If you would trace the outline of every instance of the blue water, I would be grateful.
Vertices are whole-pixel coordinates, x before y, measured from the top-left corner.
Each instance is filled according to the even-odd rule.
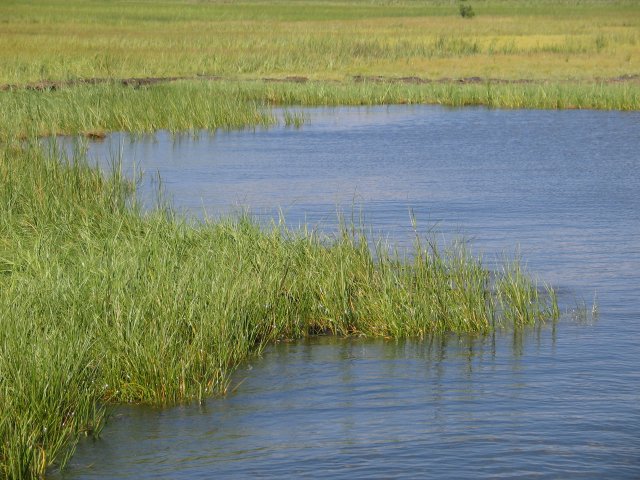
[[[232,394],[197,405],[158,410],[138,407],[118,409],[99,441],[82,441],[63,478],[85,478],[338,477],[346,478],[433,477],[640,478],[640,114],[619,112],[451,109],[430,106],[306,109],[307,123],[300,129],[277,127],[267,130],[224,132],[178,137],[163,133],[150,137],[113,136],[89,147],[91,155],[107,170],[111,154],[121,150],[125,172],[145,170],[139,191],[140,201],[151,206],[157,191],[156,173],[160,174],[166,194],[185,216],[213,218],[248,207],[265,224],[281,215],[290,226],[307,224],[330,233],[336,229],[336,210],[362,218],[373,232],[406,247],[413,236],[410,211],[423,231],[434,228],[443,239],[462,233],[472,248],[490,261],[518,250],[537,277],[557,287],[565,314],[557,325],[478,338],[448,335],[421,342],[322,338],[274,346],[236,372]],[[591,314],[595,298],[597,315]]]

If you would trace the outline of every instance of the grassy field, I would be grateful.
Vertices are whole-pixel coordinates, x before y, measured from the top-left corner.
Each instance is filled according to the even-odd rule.
[[[73,0],[38,0],[29,2],[9,1],[0,3],[0,83],[20,84],[43,80],[96,77],[165,76],[180,75],[221,75],[238,79],[271,76],[303,75],[315,79],[343,80],[355,75],[416,76],[430,78],[475,76],[507,79],[588,80],[640,73],[640,3],[633,1],[468,0],[477,14],[473,19],[461,18],[455,1],[341,1],[305,0],[236,2],[214,1],[147,0],[106,2]]]
[[[279,2],[129,1],[43,0],[34,2],[6,1],[0,4],[0,114],[5,138],[9,129],[23,135],[26,131],[76,133],[78,123],[90,130],[128,129],[131,122],[138,129],[199,127],[216,128],[216,114],[203,113],[202,108],[186,109],[180,94],[200,99],[213,91],[205,105],[239,103],[248,91],[253,102],[263,107],[272,104],[311,104],[432,103],[456,106],[479,104],[507,108],[588,108],[637,110],[640,85],[640,4],[633,1],[597,1],[498,0],[466,1],[478,14],[472,19],[461,18],[455,1],[333,1],[291,0]],[[183,77],[192,79],[193,87],[158,88],[154,85],[143,87],[155,93],[115,92],[114,84],[101,90],[72,85],[74,81],[119,79]],[[19,91],[25,89],[70,88],[68,108],[61,100],[65,95],[24,95]],[[285,79],[291,77],[312,81],[305,87],[290,85],[279,89],[263,79]],[[392,86],[356,85],[358,78],[366,83],[383,83],[408,77],[410,82],[395,82]],[[176,112],[158,106],[158,95],[166,95]],[[223,79],[224,87],[202,86],[212,78]],[[117,104],[123,97],[134,103],[131,108]],[[214,95],[224,90],[222,101]]]

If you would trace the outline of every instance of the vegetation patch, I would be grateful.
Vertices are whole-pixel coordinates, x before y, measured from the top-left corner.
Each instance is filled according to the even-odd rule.
[[[472,6],[467,3],[463,0],[459,5],[459,12],[461,17],[466,18],[472,18],[475,16],[475,12],[472,7]]]
[[[539,288],[518,263],[505,266],[504,272],[491,272],[460,245],[438,247],[433,241],[416,239],[415,250],[407,257],[391,254],[388,246],[380,243],[373,251],[361,230],[345,223],[340,234],[330,238],[311,232],[291,231],[278,226],[262,230],[248,217],[192,225],[177,217],[168,207],[143,215],[132,202],[131,185],[117,174],[109,178],[88,167],[81,153],[72,159],[34,145],[4,148],[0,154],[0,428],[0,474],[15,478],[43,475],[49,465],[64,466],[80,434],[97,435],[104,421],[104,406],[112,401],[164,405],[226,392],[232,370],[248,356],[259,353],[266,343],[318,334],[419,337],[441,332],[467,332],[484,334],[498,328],[516,328],[558,318],[556,298],[551,288]]]
[[[36,0],[28,2],[0,2],[0,85],[88,78],[116,78],[206,75],[245,78],[305,76],[315,80],[343,80],[355,75],[413,76],[433,78],[495,77],[504,79],[585,80],[640,73],[640,4],[634,0],[493,0],[454,2],[449,0],[349,1],[297,0],[270,2],[259,0],[193,2],[185,0],[96,2],[81,0]],[[471,21],[460,16],[460,4],[477,13]]]
[[[435,104],[458,107],[480,105],[496,108],[597,109],[640,110],[640,90],[635,82],[587,83],[583,84],[495,83],[472,80],[461,82],[426,82],[413,79],[397,81],[375,78],[357,78],[350,82],[341,83],[309,82],[289,82],[179,81],[142,86],[123,86],[119,83],[77,86],[44,92],[24,89],[0,92],[0,139],[25,138],[32,136],[85,134],[98,137],[109,131],[146,133],[164,129],[172,131],[192,131],[206,129],[255,127],[272,125],[276,120],[272,106],[315,106],[401,104]]]

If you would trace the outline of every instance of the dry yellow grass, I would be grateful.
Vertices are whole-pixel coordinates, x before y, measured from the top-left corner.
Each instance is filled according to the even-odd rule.
[[[591,80],[640,73],[640,4],[634,2],[593,1],[588,3],[535,1],[525,2],[490,0],[472,3],[478,15],[470,20],[459,17],[456,2],[396,2],[387,5],[369,2],[330,2],[291,0],[284,2],[191,2],[172,0],[160,3],[145,1],[94,2],[82,1],[41,0],[35,3],[3,2],[0,6],[0,84],[76,78],[215,74],[235,78],[300,75],[316,79],[344,79],[358,74],[429,77],[472,77]]]

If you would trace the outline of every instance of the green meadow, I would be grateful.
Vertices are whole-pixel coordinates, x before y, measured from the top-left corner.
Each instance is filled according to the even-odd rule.
[[[233,369],[270,343],[319,334],[378,336],[391,339],[455,332],[483,335],[498,329],[521,329],[559,318],[555,292],[531,276],[518,261],[508,261],[495,272],[457,243],[440,245],[429,236],[416,236],[414,248],[404,253],[366,236],[366,227],[343,222],[340,234],[329,236],[305,229],[293,231],[277,224],[264,228],[247,216],[195,223],[179,217],[168,204],[143,212],[135,202],[135,186],[116,168],[107,176],[88,166],[86,154],[79,149],[72,157],[37,142],[42,136],[77,135],[102,136],[114,131],[145,133],[164,129],[176,132],[267,127],[276,123],[273,106],[356,105],[429,103],[453,106],[482,105],[497,108],[576,108],[632,110],[640,109],[640,5],[631,1],[468,1],[477,15],[470,19],[460,17],[457,1],[300,1],[263,2],[41,0],[28,3],[8,0],[0,3],[0,475],[9,478],[36,478],[65,465],[81,435],[99,435],[111,403],[142,403],[160,406],[205,399],[226,392]],[[284,120],[296,126],[303,120],[290,113]],[[122,80],[152,78],[168,80],[146,82]]]

